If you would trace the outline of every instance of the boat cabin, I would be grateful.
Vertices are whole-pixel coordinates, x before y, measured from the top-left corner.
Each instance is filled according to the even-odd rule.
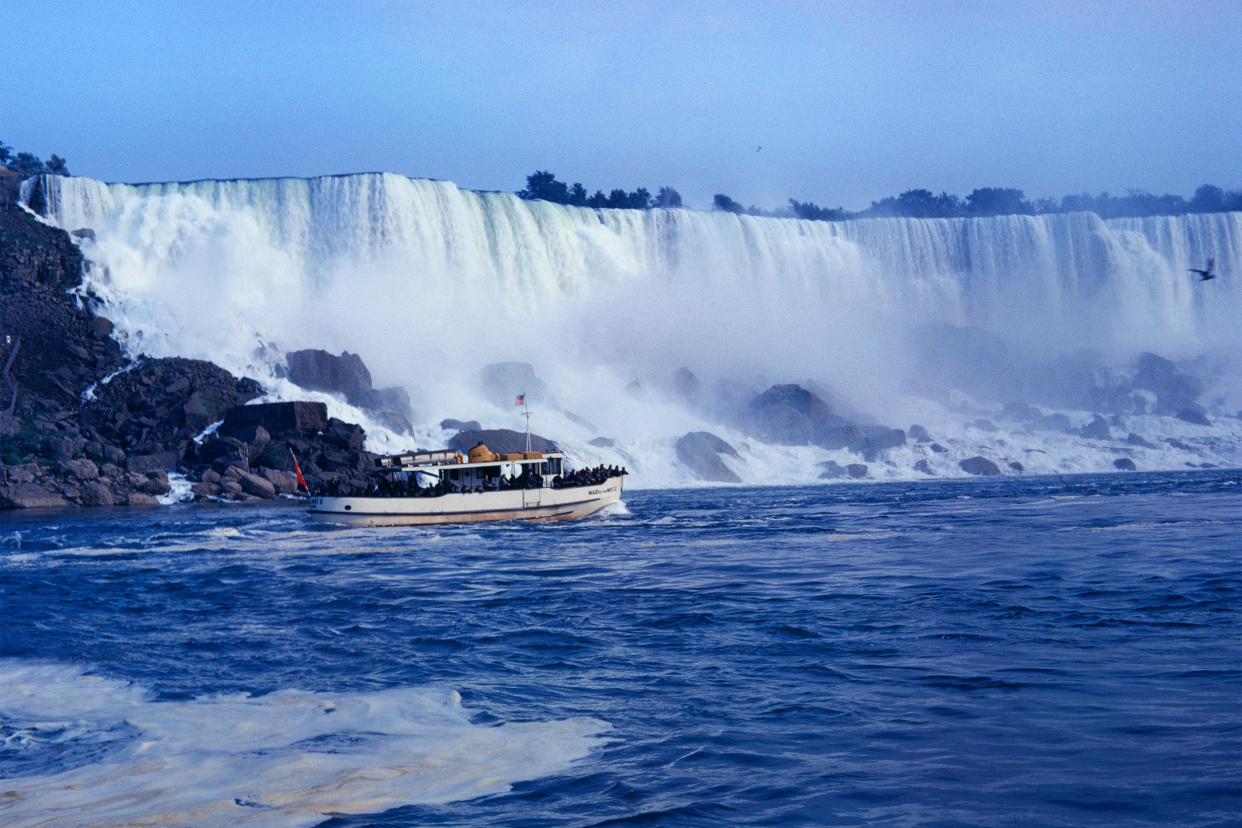
[[[376,458],[377,471],[402,473],[424,485],[437,481],[467,491],[479,488],[486,490],[499,488],[502,478],[508,481],[522,481],[524,489],[537,475],[544,488],[563,470],[563,454],[559,452],[530,452],[495,454],[482,443],[468,452],[467,456],[452,450],[414,452]],[[427,476],[418,481],[417,475]]]

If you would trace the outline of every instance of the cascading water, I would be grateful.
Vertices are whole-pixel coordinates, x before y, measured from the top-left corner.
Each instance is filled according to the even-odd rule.
[[[648,483],[677,482],[668,444],[689,429],[719,428],[660,390],[683,365],[705,380],[761,391],[768,383],[816,381],[834,389],[838,401],[899,424],[902,417],[935,415],[908,394],[909,330],[946,324],[988,331],[1038,355],[1089,350],[1118,365],[1147,349],[1175,359],[1233,354],[1242,343],[1242,213],[1105,221],[1089,214],[934,220],[878,219],[833,223],[675,210],[597,210],[523,201],[509,194],[462,191],[451,183],[369,174],[319,178],[128,185],[50,176],[25,181],[22,197],[64,230],[92,228],[84,290],[98,298],[130,355],[199,357],[269,382],[284,352],[305,348],[357,352],[381,385],[406,385],[424,425],[446,418],[479,419],[494,427],[518,425],[475,392],[473,381],[484,364],[529,361],[556,395],[546,406],[574,412],[626,446],[620,456],[648,472]],[[793,480],[813,476],[813,455],[796,462],[752,446],[751,466],[793,471],[750,474],[746,479]],[[555,419],[562,440],[581,447],[594,433],[571,421]],[[1201,284],[1185,271],[1214,256],[1221,279]],[[383,450],[436,438],[434,427],[407,439],[385,434]],[[1236,406],[1237,376],[1225,377],[1222,403]]]

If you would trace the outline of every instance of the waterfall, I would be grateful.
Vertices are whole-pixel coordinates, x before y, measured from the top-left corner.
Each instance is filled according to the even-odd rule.
[[[577,411],[600,426],[654,438],[688,422],[643,392],[685,365],[701,377],[759,388],[763,383],[817,381],[873,411],[898,398],[909,361],[905,333],[921,326],[948,324],[992,333],[1034,353],[1050,355],[1087,350],[1118,363],[1150,350],[1175,359],[1235,353],[1242,341],[1242,212],[1104,221],[1089,213],[963,219],[874,219],[822,222],[682,210],[597,210],[521,200],[508,193],[464,191],[450,182],[409,179],[392,174],[127,185],[46,175],[24,181],[22,198],[63,229],[91,228],[95,239],[80,242],[89,261],[83,288],[100,302],[128,353],[209,359],[238,374],[270,378],[283,353],[307,347],[357,352],[381,385],[404,385],[413,391],[421,417],[466,416],[477,403],[470,384],[485,363],[526,360],[555,391],[556,406]],[[1202,284],[1186,270],[1215,257],[1221,278]],[[642,427],[621,412],[645,404]]]

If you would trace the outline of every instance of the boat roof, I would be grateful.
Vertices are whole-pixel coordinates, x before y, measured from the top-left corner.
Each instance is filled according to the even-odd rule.
[[[377,468],[381,470],[399,471],[412,469],[427,470],[434,468],[453,468],[495,466],[508,463],[541,462],[548,459],[565,457],[562,452],[541,452],[539,457],[489,460],[485,461],[469,462],[464,453],[449,449],[429,451],[420,451],[377,457],[375,461]]]

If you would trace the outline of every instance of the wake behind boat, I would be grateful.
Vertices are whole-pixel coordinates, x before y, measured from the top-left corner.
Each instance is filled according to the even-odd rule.
[[[315,519],[345,524],[373,526],[413,525],[522,519],[546,521],[580,519],[620,500],[626,474],[624,469],[599,467],[588,470],[568,471],[561,452],[493,453],[481,443],[464,456],[452,450],[415,452],[376,458],[377,483],[364,495],[335,496],[330,492],[315,493],[310,500],[309,514]]]

